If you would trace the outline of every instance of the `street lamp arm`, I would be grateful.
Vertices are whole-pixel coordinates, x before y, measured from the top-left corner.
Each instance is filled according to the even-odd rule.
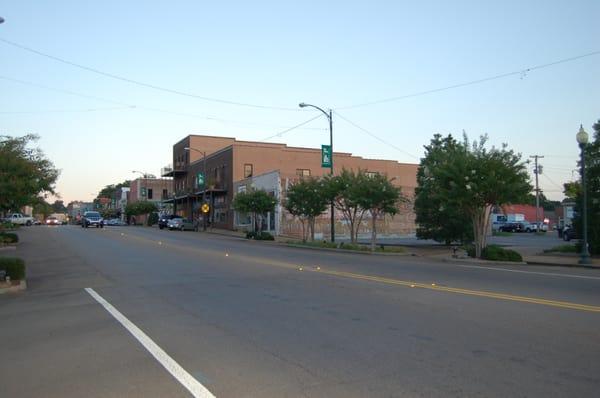
[[[306,107],[312,107],[319,110],[320,111],[329,119],[330,118],[330,114],[321,108],[317,106],[310,104],[305,103],[301,103],[300,102],[299,107],[303,108]]]

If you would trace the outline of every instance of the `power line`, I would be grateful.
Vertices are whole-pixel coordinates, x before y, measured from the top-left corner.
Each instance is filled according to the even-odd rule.
[[[515,71],[510,72],[456,84],[400,96],[356,104],[337,108],[342,110],[346,109],[350,109],[396,101],[421,96],[434,93],[468,86],[482,83],[517,75],[523,77],[529,72],[546,68],[560,64],[573,61],[600,54],[600,50],[591,52],[559,60],[544,64],[529,67]]]
[[[63,89],[56,88],[28,81],[22,80],[0,75],[0,79],[6,80],[24,85],[27,85],[47,90],[52,91],[58,92],[70,95],[90,99],[127,106],[134,107],[135,105],[130,104],[119,101],[114,100],[90,95],[72,91]]]
[[[37,114],[60,113],[80,113],[93,112],[104,111],[119,110],[130,109],[133,107],[126,106],[124,107],[113,107],[99,108],[77,109],[60,109],[48,110],[26,111],[0,111],[0,114],[6,115],[11,114]]]
[[[173,111],[157,108],[150,107],[131,104],[107,98],[95,96],[54,87],[52,87],[41,84],[0,75],[0,79],[24,85],[32,86],[37,88],[83,98],[96,100],[98,101],[123,105],[123,109],[127,108],[132,109],[139,109],[154,112],[164,113],[179,116],[197,118],[225,123],[230,123],[242,125],[250,125],[273,128],[289,128],[285,126],[262,124],[251,122],[232,120],[197,114]],[[312,130],[324,130],[320,128],[305,128]],[[30,113],[25,111],[15,113]]]
[[[259,141],[266,141],[272,138],[279,137],[288,132],[298,128],[304,125],[309,123],[318,118],[322,117],[322,113],[310,119],[295,126],[289,128],[271,136],[265,138]]]
[[[558,184],[548,176],[545,174],[543,174],[548,181],[549,181],[555,186],[560,189],[561,189],[561,193],[563,189],[564,191],[564,187],[563,187]]]
[[[398,151],[410,156],[418,160],[420,160],[420,158],[410,153],[403,150],[391,143],[379,137],[373,133],[367,130],[346,118],[340,114],[336,111],[334,111],[335,114],[343,120],[358,129],[372,137],[385,144],[397,150]]]
[[[281,107],[255,104],[227,100],[199,95],[143,82],[104,71],[73,62],[26,46],[15,42],[0,38],[1,42],[31,53],[59,62],[64,64],[113,79],[148,88],[177,95],[189,97],[206,101],[224,104],[262,109],[266,109],[286,111],[299,111],[298,108]]]

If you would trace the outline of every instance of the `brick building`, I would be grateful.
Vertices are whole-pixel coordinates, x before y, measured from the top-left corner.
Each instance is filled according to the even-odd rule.
[[[126,203],[133,203],[139,201],[149,201],[155,203],[160,211],[164,206],[165,201],[166,201],[173,196],[173,180],[169,178],[145,178],[141,177],[131,181],[128,193],[126,190]],[[146,220],[146,216],[136,216],[136,223],[144,223]]]
[[[283,144],[243,141],[239,141],[234,138],[190,135],[173,145],[173,164],[164,168],[161,173],[163,177],[172,177],[175,196],[171,201],[174,205],[175,212],[187,218],[197,218],[203,198],[211,204],[211,221],[216,228],[234,229],[244,224],[235,224],[236,219],[231,203],[240,186],[253,184],[258,188],[271,192],[281,200],[285,195],[286,188],[302,176],[313,176],[317,177],[329,174],[329,168],[321,168],[321,149],[293,147]],[[418,165],[401,163],[388,160],[366,159],[346,153],[334,152],[333,157],[334,170],[337,175],[343,168],[355,170],[361,169],[371,172],[385,174],[399,187],[405,196],[413,198],[416,185],[416,174]],[[392,221],[384,219],[384,231],[401,234],[415,232],[413,205],[406,205]],[[280,229],[274,231],[286,234],[295,234],[293,224],[280,208],[279,215]],[[198,176],[205,179],[206,185],[198,184]],[[339,231],[343,233],[344,226],[340,225]],[[324,228],[319,233],[327,233]],[[340,218],[337,224],[343,224]],[[272,222],[272,227],[278,223]]]

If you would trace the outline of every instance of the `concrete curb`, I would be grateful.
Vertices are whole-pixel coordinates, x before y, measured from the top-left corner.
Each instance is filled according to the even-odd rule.
[[[600,265],[594,265],[596,264],[588,265],[575,264],[565,263],[557,263],[540,261],[534,260],[530,260],[532,261],[527,261],[527,265],[540,266],[547,266],[562,267],[577,268],[592,269],[596,269],[600,270]]]
[[[448,262],[468,264],[496,265],[527,265],[527,262],[520,262],[498,261],[494,261],[466,258],[442,258],[441,260],[444,262]]]
[[[350,250],[335,248],[327,248],[307,246],[299,244],[295,244],[279,242],[277,243],[282,246],[312,250],[333,252],[349,254],[375,255],[386,256],[415,256],[410,253],[387,253],[364,251]]]
[[[16,245],[6,245],[8,246],[4,246],[0,247],[0,252],[3,251],[7,251],[16,250]]]
[[[20,280],[20,283],[17,285],[6,287],[0,287],[0,294],[10,293],[14,293],[19,291],[24,290],[27,288],[26,280]]]

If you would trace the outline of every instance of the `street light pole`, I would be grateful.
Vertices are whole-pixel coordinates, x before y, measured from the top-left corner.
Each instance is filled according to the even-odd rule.
[[[576,138],[580,148],[581,156],[581,172],[583,196],[583,212],[582,216],[583,230],[583,240],[581,254],[579,264],[586,265],[591,265],[592,263],[588,247],[587,215],[587,195],[586,180],[585,157],[585,149],[588,142],[588,135],[581,124]]]
[[[301,108],[308,107],[312,107],[320,111],[327,117],[329,122],[330,140],[331,162],[330,170],[330,174],[332,177],[334,172],[333,165],[333,136],[332,115],[332,111],[330,108],[328,112],[317,106],[310,104],[304,103],[300,103],[299,106]],[[331,225],[330,224],[331,243],[335,242],[335,211],[333,198],[330,205]]]
[[[206,186],[207,186],[206,181],[207,178],[206,173],[206,153],[205,151],[201,151],[194,148],[189,147],[185,147],[184,150],[186,151],[190,151],[192,150],[197,152],[203,155],[203,185],[204,183],[202,194],[202,204],[206,203],[205,202]],[[207,228],[206,223],[206,215],[201,211],[203,214],[203,229],[205,232]],[[212,208],[212,203],[211,206]]]

